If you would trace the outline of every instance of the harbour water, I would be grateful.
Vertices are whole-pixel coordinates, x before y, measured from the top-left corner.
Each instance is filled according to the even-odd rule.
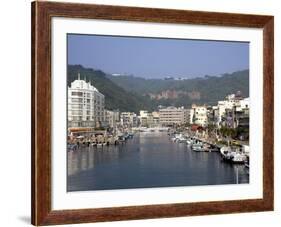
[[[91,147],[81,147],[74,151],[67,152],[67,163],[68,167],[67,180],[67,191],[80,191],[97,190],[120,189],[139,188],[162,187],[209,185],[216,185],[249,183],[248,169],[242,165],[233,164],[222,161],[219,152],[194,152],[184,143],[172,143],[166,132],[160,133],[141,133],[136,134],[133,139],[129,139],[126,143],[115,146],[113,145],[101,148]]]

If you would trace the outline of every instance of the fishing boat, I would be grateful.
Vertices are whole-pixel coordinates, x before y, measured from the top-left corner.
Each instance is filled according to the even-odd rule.
[[[239,163],[241,164],[245,162],[246,158],[246,156],[244,154],[236,152],[234,152],[232,153],[231,162],[235,163]]]
[[[94,146],[93,147],[98,145],[96,144],[98,143],[94,142],[90,144],[92,145],[90,146]]]
[[[236,164],[240,163],[240,164],[244,163],[247,158],[247,156],[242,152],[241,151],[234,148],[232,148],[228,146],[229,147],[222,147],[221,149],[221,153],[223,160],[228,161],[229,161]]]
[[[191,146],[193,143],[191,139],[187,139],[186,142],[187,146]]]
[[[178,138],[177,142],[180,143],[184,143],[188,140],[187,139],[183,137],[179,137],[181,138]]]
[[[195,143],[197,144],[193,144],[191,148],[192,150],[197,152],[204,151],[203,146],[203,144],[201,143]]]
[[[125,137],[123,136],[118,136],[118,142],[121,143],[125,143],[126,141]]]
[[[233,152],[230,146],[225,146],[220,149],[221,155],[223,160],[227,161],[231,161],[232,153]]]
[[[211,143],[210,147],[209,152],[218,152],[220,150],[216,145],[212,145]]]

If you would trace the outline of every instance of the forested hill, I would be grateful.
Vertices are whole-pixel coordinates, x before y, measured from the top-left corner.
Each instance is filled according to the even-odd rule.
[[[239,71],[229,74],[224,74],[220,76],[207,76],[200,78],[189,79],[183,80],[147,79],[131,76],[108,76],[112,81],[127,91],[133,91],[141,95],[149,95],[152,99],[156,99],[158,104],[167,105],[171,104],[178,105],[189,105],[193,103],[198,103],[215,104],[218,100],[222,100],[226,95],[240,91],[244,97],[249,97],[249,70],[242,70],[244,71]],[[174,100],[173,95],[169,98],[163,96],[168,92],[167,91],[174,92]]]
[[[153,103],[147,98],[134,93],[135,92],[130,92],[126,91],[122,88],[109,79],[103,71],[86,68],[80,65],[69,65],[68,68],[67,83],[69,87],[71,83],[78,78],[78,71],[81,75],[81,79],[86,79],[87,82],[90,81],[92,85],[96,87],[105,97],[105,104],[106,108],[111,110],[115,109],[119,109],[121,111],[132,111],[137,112],[141,109],[146,109],[153,110]]]
[[[230,74],[225,74],[219,77],[213,76],[206,76],[202,78],[198,78],[183,80],[147,79],[131,76],[114,76],[106,74],[102,71],[86,68],[80,65],[68,65],[68,85],[77,78],[78,72],[81,74],[81,78],[91,82],[99,91],[105,95],[106,105],[106,109],[118,109],[121,111],[133,111],[137,113],[142,109],[151,110],[156,110],[158,105],[162,105],[169,106],[169,105],[190,107],[191,103],[204,104],[208,104],[212,105],[216,104],[218,100],[223,100],[226,95],[240,91],[244,97],[249,97],[249,70],[238,71]]]

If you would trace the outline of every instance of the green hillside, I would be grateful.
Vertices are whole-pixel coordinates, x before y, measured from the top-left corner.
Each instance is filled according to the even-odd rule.
[[[244,70],[242,71],[238,71],[231,74],[225,74],[219,77],[211,76],[206,76],[202,78],[197,78],[185,80],[174,80],[152,79],[146,79],[137,77],[129,76],[108,76],[112,81],[121,87],[128,91],[133,91],[141,95],[145,95],[151,93],[156,94],[166,90],[182,91],[183,92],[190,93],[195,92],[200,93],[200,99],[195,100],[191,98],[186,95],[181,96],[175,100],[164,99],[162,100],[158,100],[156,104],[168,105],[170,104],[187,106],[193,103],[200,103],[215,104],[218,100],[222,100],[226,95],[240,91],[242,92],[243,96],[248,97],[249,95],[249,70]]]
[[[106,74],[103,71],[86,68],[80,65],[68,65],[68,85],[77,78],[78,71],[81,75],[81,78],[91,82],[101,93],[105,95],[105,101],[106,109],[118,109],[121,111],[133,111],[137,113],[142,109],[150,110],[156,110],[158,105],[170,106],[169,105],[190,107],[192,103],[201,104],[208,104],[212,105],[216,104],[218,100],[224,99],[226,95],[240,91],[244,97],[249,97],[249,70],[240,71],[229,74],[225,74],[219,77],[211,76],[206,76],[203,78],[199,78],[184,80],[147,79],[131,76],[114,76]],[[176,98],[152,98],[153,95],[160,95],[163,93],[171,91],[178,93]]]
[[[86,79],[86,81],[90,81],[92,85],[96,87],[105,97],[105,105],[106,109],[111,109],[109,110],[118,109],[121,111],[132,111],[137,112],[141,109],[147,109],[152,110],[154,104],[150,100],[145,97],[136,94],[132,91],[128,92],[116,84],[108,78],[107,78],[105,73],[99,70],[95,70],[84,67],[80,65],[69,65],[68,68],[67,84],[70,86],[71,82],[77,79],[78,73],[79,71],[81,75],[81,79]]]

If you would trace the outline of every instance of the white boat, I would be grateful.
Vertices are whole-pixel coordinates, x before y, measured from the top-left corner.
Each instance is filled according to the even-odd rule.
[[[223,146],[220,150],[221,154],[224,155],[228,153],[229,152],[231,152],[231,148],[228,146]]]
[[[187,139],[183,137],[179,137],[181,138],[178,138],[177,142],[181,143],[185,143],[187,140]]]
[[[192,144],[192,140],[191,139],[187,139],[186,142],[187,146],[191,146]]]
[[[244,163],[246,159],[246,155],[240,153],[234,152],[233,151],[231,161],[234,163]]]
[[[230,146],[225,146],[220,149],[221,155],[223,159],[223,160],[227,161],[231,161],[233,155],[232,154],[233,152]]]
[[[199,143],[195,144],[193,144],[191,148],[192,150],[197,152],[204,151],[203,146],[203,144]]]

